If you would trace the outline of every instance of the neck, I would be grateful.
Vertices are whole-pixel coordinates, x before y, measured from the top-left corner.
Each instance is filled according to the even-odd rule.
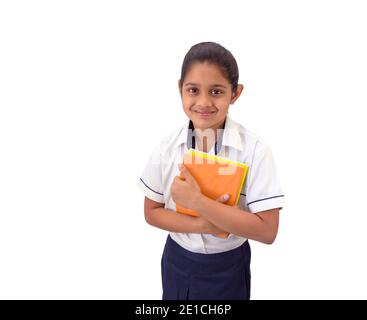
[[[225,121],[223,121],[223,122],[219,127],[215,129],[211,128],[203,129],[195,129],[195,140],[198,149],[204,152],[208,152],[219,139],[220,135],[221,135],[224,128]]]

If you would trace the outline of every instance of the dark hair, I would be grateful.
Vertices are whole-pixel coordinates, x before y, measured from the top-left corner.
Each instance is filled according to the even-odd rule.
[[[182,87],[182,85],[185,77],[192,65],[199,62],[200,63],[208,62],[217,65],[222,70],[223,74],[228,80],[232,86],[232,90],[236,89],[238,85],[239,72],[237,63],[231,52],[219,44],[214,42],[202,42],[192,46],[185,56],[183,62],[181,70],[181,75],[180,82]]]

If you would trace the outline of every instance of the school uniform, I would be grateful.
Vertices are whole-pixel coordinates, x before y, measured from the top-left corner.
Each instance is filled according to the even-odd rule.
[[[185,233],[169,232],[162,257],[162,275],[163,299],[250,299],[250,260],[251,250],[247,239],[231,234],[225,239],[209,234]],[[238,205],[241,209],[253,213],[276,208],[282,208],[284,204],[284,197],[270,148],[261,138],[227,116],[224,125],[224,129],[217,142],[208,153],[244,163],[249,166],[247,176],[239,200]],[[183,156],[191,147],[195,148],[195,135],[193,131],[192,121],[188,121],[180,128],[163,139],[154,149],[139,181],[139,185],[145,196],[157,202],[164,203],[166,209],[175,211],[176,205],[171,196],[170,190],[174,177],[180,174],[178,164],[182,162]]]

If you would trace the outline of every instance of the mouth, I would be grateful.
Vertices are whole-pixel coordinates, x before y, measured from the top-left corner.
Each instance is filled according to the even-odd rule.
[[[195,113],[201,117],[209,117],[216,113],[218,111],[204,111],[194,110],[194,114]]]

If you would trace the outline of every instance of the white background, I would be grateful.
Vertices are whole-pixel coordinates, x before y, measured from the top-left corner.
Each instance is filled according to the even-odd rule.
[[[230,50],[236,58],[240,69],[240,81],[245,87],[243,94],[230,111],[231,117],[264,138],[272,148],[288,204],[282,211],[278,238],[272,246],[252,242],[252,299],[367,299],[367,281],[366,236],[367,212],[365,204],[367,173],[366,137],[367,79],[367,13],[365,1],[214,1],[0,1],[0,299],[161,299],[160,260],[167,232],[146,225],[143,215],[143,197],[136,185],[154,144],[163,136],[186,121],[176,85],[184,55],[193,44],[203,41],[217,41]]]

